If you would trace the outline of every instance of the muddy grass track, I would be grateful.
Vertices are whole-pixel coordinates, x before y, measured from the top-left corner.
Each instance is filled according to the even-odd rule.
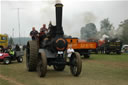
[[[13,79],[6,77],[0,74],[0,79],[2,79],[14,84],[15,85],[25,85],[23,84],[22,84]]]
[[[52,67],[48,67],[48,71],[46,77],[44,78],[40,78],[38,77],[36,72],[27,72],[26,68],[25,61],[21,64],[20,64],[16,62],[11,63],[13,64],[7,65],[0,64],[0,75],[1,75],[0,79],[8,81],[12,85],[11,83],[12,83],[15,85],[128,85],[128,67],[127,69],[128,64],[128,60],[127,55],[122,55],[118,56],[112,55],[108,56],[106,55],[102,55],[98,54],[100,55],[92,55],[90,59],[87,60],[83,59],[83,67],[81,75],[79,77],[75,77],[71,75],[70,70],[68,66],[66,68],[63,72],[58,72],[54,71]]]

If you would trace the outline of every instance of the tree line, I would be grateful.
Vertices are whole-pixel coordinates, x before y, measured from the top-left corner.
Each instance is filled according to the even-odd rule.
[[[82,26],[80,31],[81,35],[81,37],[80,35],[81,39],[87,40],[90,39],[97,39],[97,40],[101,39],[103,35],[105,35],[112,39],[115,38],[117,38],[121,40],[124,44],[128,44],[128,37],[127,39],[128,35],[128,19],[125,20],[121,22],[120,23],[117,29],[116,29],[110,21],[109,18],[104,18],[106,19],[101,20],[100,25],[100,31],[97,31],[96,25],[94,23],[90,23],[86,24],[83,28]]]
[[[28,43],[26,42],[32,39],[28,37],[21,37],[20,39],[20,43],[19,41],[19,37],[15,38],[9,37],[8,42],[9,45],[13,45],[20,44],[18,45],[22,44],[20,45],[26,45]]]

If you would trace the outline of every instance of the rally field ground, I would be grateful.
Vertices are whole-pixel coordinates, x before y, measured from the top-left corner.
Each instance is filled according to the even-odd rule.
[[[48,69],[47,74],[45,78],[39,78],[36,72],[29,72],[26,70],[25,57],[23,63],[21,63],[13,62],[12,64],[8,65],[2,65],[4,64],[0,63],[0,85],[128,85],[128,54],[117,55],[113,55],[97,54],[92,54],[90,58],[91,59],[82,59],[82,72],[80,76],[78,77],[71,76],[70,69],[67,65],[63,72],[60,72],[54,71],[52,67],[48,67]]]

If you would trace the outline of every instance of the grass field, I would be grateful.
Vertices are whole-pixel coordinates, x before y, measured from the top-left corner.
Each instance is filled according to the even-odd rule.
[[[79,77],[75,77],[71,75],[70,70],[68,66],[66,66],[66,69],[62,72],[58,72],[54,71],[52,67],[48,67],[48,71],[46,77],[44,78],[39,78],[36,72],[28,72],[26,69],[25,59],[24,57],[24,62],[22,63],[13,62],[12,64],[8,65],[2,65],[4,64],[0,63],[0,85],[128,85],[128,54],[116,55],[109,55],[101,54],[95,55],[97,54],[92,54],[90,58],[91,59],[82,59],[83,66],[82,67],[82,72],[80,76]]]

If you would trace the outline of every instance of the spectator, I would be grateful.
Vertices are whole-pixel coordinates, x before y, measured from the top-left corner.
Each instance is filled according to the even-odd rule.
[[[18,44],[16,44],[15,49],[15,51],[20,51],[20,48]]]

